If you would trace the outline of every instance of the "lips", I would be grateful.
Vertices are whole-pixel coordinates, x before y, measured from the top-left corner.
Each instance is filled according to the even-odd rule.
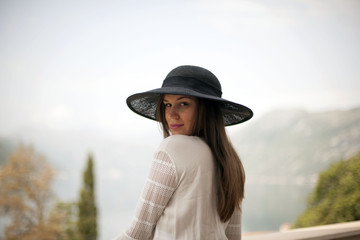
[[[178,129],[184,125],[182,124],[170,124],[169,126],[171,130],[174,130]]]

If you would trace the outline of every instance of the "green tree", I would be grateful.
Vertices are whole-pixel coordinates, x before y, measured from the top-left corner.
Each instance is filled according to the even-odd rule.
[[[95,185],[93,165],[93,158],[91,154],[89,154],[86,168],[83,174],[83,185],[80,194],[80,199],[78,205],[78,229],[80,236],[80,240],[96,240],[98,232],[97,231],[97,210],[95,200]]]
[[[59,229],[60,235],[57,240],[80,240],[79,233],[77,228],[78,210],[78,203],[76,202],[58,202],[52,210],[50,217],[51,222],[56,223]]]
[[[314,190],[310,195],[308,199],[307,209],[298,217],[293,226],[294,228],[329,224],[336,223],[360,220],[360,152],[347,160],[341,160],[340,162],[334,163],[326,170],[320,174],[319,180]]]

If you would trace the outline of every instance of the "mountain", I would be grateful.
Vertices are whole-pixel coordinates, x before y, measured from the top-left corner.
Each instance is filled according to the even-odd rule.
[[[360,149],[360,108],[344,111],[337,111],[314,113],[299,110],[283,111],[275,111],[261,117],[257,117],[235,129],[241,129],[230,133],[231,139],[243,162],[246,173],[245,199],[243,205],[243,231],[255,231],[278,230],[281,224],[291,222],[304,210],[307,195],[315,185],[319,172],[325,169],[330,163],[350,156]],[[54,183],[54,189],[59,199],[65,201],[77,200],[79,193],[82,174],[89,151],[94,156],[97,205],[99,210],[99,239],[110,239],[121,232],[129,225],[145,181],[153,153],[161,140],[161,134],[152,128],[148,132],[115,133],[110,136],[93,129],[86,129],[74,131],[51,131],[42,126],[38,128],[28,128],[19,130],[13,137],[0,138],[0,164],[12,152],[18,142],[25,144],[31,144],[37,152],[45,156],[57,173]]]
[[[345,111],[333,111],[313,113],[300,110],[278,111],[271,112],[254,121],[243,129],[231,135],[231,139],[243,162],[247,176],[246,183],[246,197],[243,204],[243,226],[245,231],[278,230],[282,223],[292,223],[297,216],[305,207],[307,195],[315,185],[319,172],[327,168],[332,162],[348,158],[360,150],[360,107]]]

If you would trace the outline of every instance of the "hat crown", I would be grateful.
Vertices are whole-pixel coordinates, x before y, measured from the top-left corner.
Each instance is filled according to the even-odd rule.
[[[228,126],[244,122],[252,118],[253,112],[245,106],[227,100],[222,98],[221,84],[215,75],[208,70],[197,66],[188,65],[184,65],[175,68],[169,72],[163,82],[161,88],[157,88],[152,90],[140,93],[134,94],[128,97],[126,101],[130,109],[136,113],[147,118],[155,120],[157,119],[157,108],[161,95],[167,94],[191,96],[217,102],[222,112],[224,120],[225,126]]]
[[[214,88],[221,93],[222,90],[220,82],[214,74],[208,70],[197,66],[188,65],[185,65],[177,67],[168,73],[165,80],[169,78],[176,77],[193,78],[198,80],[204,83],[209,85]]]

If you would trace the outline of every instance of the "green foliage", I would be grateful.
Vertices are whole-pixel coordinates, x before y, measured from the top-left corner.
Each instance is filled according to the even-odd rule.
[[[93,160],[91,155],[89,155],[86,168],[83,174],[83,186],[80,193],[80,199],[78,205],[79,214],[78,217],[78,228],[80,235],[80,240],[97,240],[97,210],[95,200],[95,194],[94,190],[95,188],[94,183],[95,183],[94,179],[93,166]]]
[[[79,234],[77,228],[78,206],[76,202],[57,202],[57,203],[52,211],[51,215],[51,219],[55,222],[58,222],[59,224],[60,235],[58,239],[71,240],[80,240]]]
[[[334,163],[325,171],[321,173],[318,183],[316,187],[309,197],[307,209],[300,215],[294,224],[294,228],[329,224],[336,223],[360,220],[360,152],[349,159]]]

